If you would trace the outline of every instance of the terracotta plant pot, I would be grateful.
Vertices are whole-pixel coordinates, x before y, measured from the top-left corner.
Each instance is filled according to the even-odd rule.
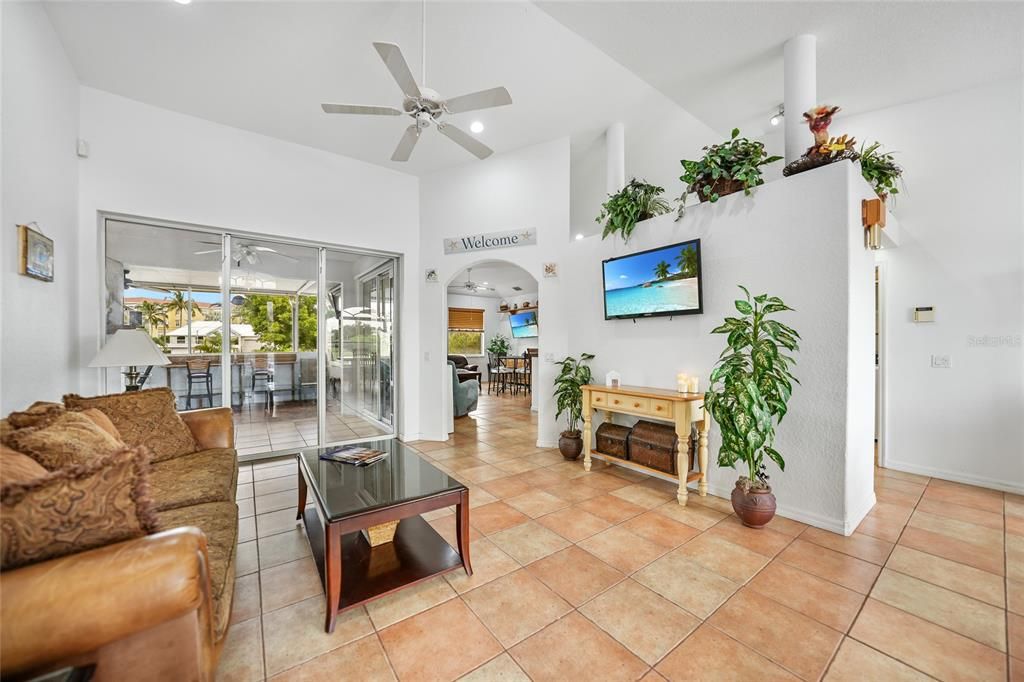
[[[560,434],[558,445],[559,451],[566,460],[576,460],[582,452],[583,448],[583,439],[578,431],[565,431]]]
[[[762,528],[773,519],[776,511],[776,500],[770,489],[764,490],[750,489],[745,491],[739,480],[731,495],[733,509],[743,524],[748,527],[758,529]]]
[[[733,193],[739,192],[743,190],[743,182],[738,180],[724,179],[725,178],[708,183],[697,185],[697,194],[701,203],[709,201],[712,194],[718,194],[720,198]],[[704,193],[704,186],[710,186],[711,191],[708,195]]]

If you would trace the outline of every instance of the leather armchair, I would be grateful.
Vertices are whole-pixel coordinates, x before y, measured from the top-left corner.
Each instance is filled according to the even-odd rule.
[[[478,364],[469,364],[469,360],[465,355],[455,354],[448,354],[447,358],[449,362],[451,362],[455,364],[457,370],[464,370],[474,372],[478,371]]]
[[[448,363],[452,376],[454,415],[456,417],[464,416],[477,408],[480,389],[480,385],[478,381],[474,379],[460,382],[456,365],[451,360]]]

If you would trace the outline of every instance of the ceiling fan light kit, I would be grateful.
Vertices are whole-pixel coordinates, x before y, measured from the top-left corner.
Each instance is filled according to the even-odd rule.
[[[433,123],[440,133],[482,160],[491,155],[493,150],[454,125],[443,120],[443,116],[508,105],[513,102],[506,88],[496,87],[444,100],[438,93],[417,83],[398,44],[374,41],[373,46],[404,95],[401,109],[387,106],[324,103],[320,105],[324,113],[387,116],[408,115],[414,122],[407,127],[391,157],[391,161],[402,162],[408,161],[423,130]],[[424,1],[423,44],[423,80],[425,83],[425,5]],[[475,121],[471,127],[474,132],[482,132],[483,124]]]

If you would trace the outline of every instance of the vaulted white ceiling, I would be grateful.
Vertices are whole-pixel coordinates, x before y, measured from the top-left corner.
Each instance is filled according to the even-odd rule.
[[[819,101],[840,105],[848,113],[868,111],[959,90],[1022,74],[1022,33],[1024,29],[1024,2],[659,2],[567,2],[538,1],[542,9],[613,57],[709,126],[723,133],[737,126],[753,138],[769,128],[768,120],[783,100],[782,46],[789,37],[804,33],[816,34],[818,49],[817,76]]]
[[[538,284],[536,279],[525,270],[511,263],[503,261],[492,261],[478,264],[472,268],[471,281],[476,284],[486,286],[494,289],[494,291],[469,291],[465,288],[464,284],[471,275],[465,270],[454,276],[448,287],[448,293],[493,298],[511,298],[538,293]]]
[[[370,43],[375,40],[399,43],[417,79],[421,71],[421,5],[417,2],[216,2],[197,0],[186,6],[163,0],[152,2],[48,2],[47,11],[83,84],[157,106],[417,174],[473,161],[474,157],[434,130],[424,133],[409,163],[395,163],[388,160],[409,122],[406,118],[324,115],[319,106],[323,101],[400,106],[402,95]],[[427,6],[426,85],[449,97],[503,84],[515,102],[510,106],[453,116],[450,120],[466,130],[474,119],[486,125],[479,138],[498,153],[586,130],[601,130],[639,101],[654,95],[670,102],[618,63],[528,2],[431,2]]]

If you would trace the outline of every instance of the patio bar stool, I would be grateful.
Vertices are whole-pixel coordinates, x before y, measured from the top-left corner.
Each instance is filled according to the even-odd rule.
[[[188,386],[188,391],[186,399],[186,410],[191,409],[191,402],[193,395],[193,386],[198,383],[205,384],[205,396],[209,407],[213,407],[212,374],[211,369],[211,359],[188,359],[186,363]],[[196,395],[198,405],[201,405],[204,394],[201,392]]]
[[[251,381],[249,409],[251,413],[252,401],[255,400],[257,380],[262,380],[264,384],[262,389],[267,397],[265,407],[266,411],[273,411],[274,373],[270,366],[269,358],[265,355],[257,355],[252,358],[251,365]]]

